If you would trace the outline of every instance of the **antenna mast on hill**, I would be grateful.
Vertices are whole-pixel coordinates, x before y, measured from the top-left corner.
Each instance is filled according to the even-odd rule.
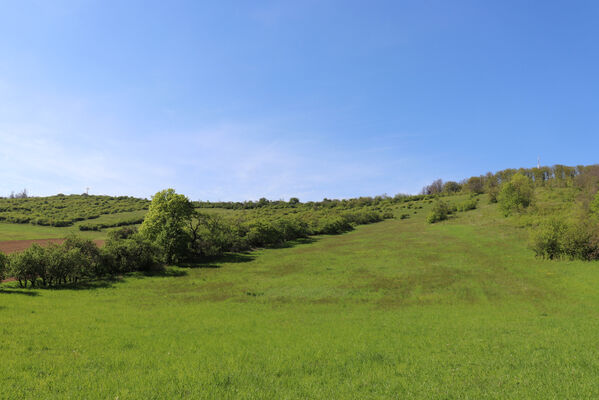
[[[86,188],[86,194],[89,195],[89,189],[91,188],[87,187]]]
[[[537,168],[540,169],[540,157],[538,157]]]

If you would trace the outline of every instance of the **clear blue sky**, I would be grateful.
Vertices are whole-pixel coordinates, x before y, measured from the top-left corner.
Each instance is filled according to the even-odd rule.
[[[302,200],[416,192],[435,178],[454,180],[510,167],[533,166],[540,155],[542,164],[593,164],[599,160],[599,2],[595,1],[222,1],[22,1],[0,1],[0,196],[26,187],[32,194],[81,193],[89,186],[92,193],[147,196],[170,186],[194,199],[231,200],[298,197]]]

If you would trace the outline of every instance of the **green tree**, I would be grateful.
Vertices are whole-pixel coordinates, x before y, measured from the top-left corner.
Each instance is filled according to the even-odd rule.
[[[511,214],[514,211],[521,211],[531,205],[534,197],[534,190],[531,179],[517,172],[508,183],[503,184],[500,192],[498,196],[498,201],[502,210],[506,216]]]
[[[478,194],[482,194],[484,191],[484,181],[482,177],[470,177],[466,182],[464,186],[468,189],[467,190],[473,193]]]
[[[193,206],[187,197],[181,194],[177,194],[173,189],[166,189],[155,194],[152,199],[148,212],[141,226],[139,233],[152,242],[160,249],[165,262],[175,262],[179,261],[185,257],[189,246],[190,236],[186,229],[186,227],[193,216],[194,211]]]
[[[8,258],[4,253],[0,252],[0,280],[1,282],[4,278],[5,279],[8,267]]]

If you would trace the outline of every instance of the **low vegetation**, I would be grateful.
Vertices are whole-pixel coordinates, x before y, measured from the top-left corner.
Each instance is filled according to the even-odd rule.
[[[12,223],[28,223],[45,226],[63,227],[72,225],[78,221],[89,220],[97,218],[104,214],[112,214],[147,209],[149,202],[145,199],[123,196],[119,197],[83,195],[60,195],[45,197],[12,196],[14,198],[0,198],[0,220]]]

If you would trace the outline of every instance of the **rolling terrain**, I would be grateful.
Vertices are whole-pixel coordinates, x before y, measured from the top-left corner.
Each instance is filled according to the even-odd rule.
[[[434,224],[424,222],[432,204],[426,200],[409,207],[400,205],[393,208],[397,216],[408,212],[410,217],[361,226],[346,234],[305,238],[283,247],[235,254],[185,267],[170,267],[160,274],[137,273],[69,288],[26,290],[4,284],[0,291],[1,330],[0,397],[9,398],[369,398],[588,398],[599,396],[599,350],[596,345],[599,338],[599,271],[597,262],[542,260],[529,247],[527,215],[506,217],[482,195],[477,209],[451,216],[448,220]],[[540,202],[566,212],[569,189],[540,192]],[[459,202],[468,196],[454,196],[450,201]]]

